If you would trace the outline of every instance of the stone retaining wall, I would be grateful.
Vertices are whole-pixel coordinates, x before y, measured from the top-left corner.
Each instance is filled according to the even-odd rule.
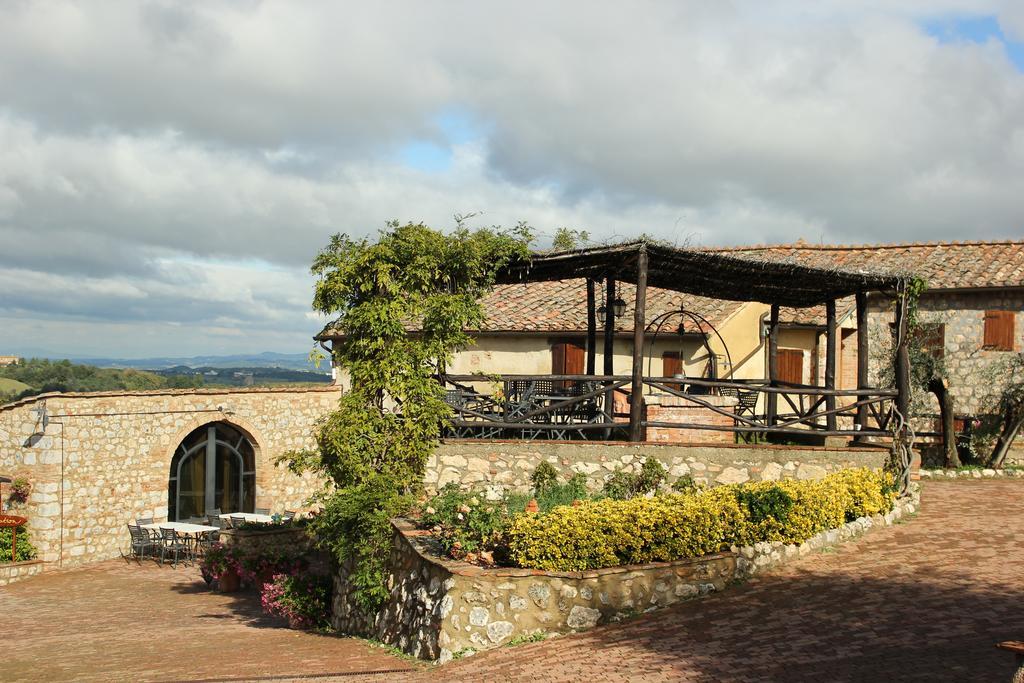
[[[681,477],[690,476],[698,483],[706,485],[740,483],[748,481],[792,479],[818,479],[829,473],[853,467],[882,468],[888,456],[888,448],[871,446],[838,448],[757,445],[687,445],[609,442],[450,441],[441,445],[429,459],[425,479],[428,490],[436,490],[450,482],[486,488],[489,499],[496,499],[508,491],[526,492],[532,488],[530,476],[540,462],[547,461],[560,470],[564,480],[577,473],[585,474],[590,490],[601,490],[606,479],[619,469],[637,471],[648,457],[656,457],[668,471],[670,483]]]
[[[252,529],[223,529],[219,534],[219,541],[227,547],[234,547],[247,554],[259,555],[270,554],[292,554],[297,556],[309,553],[312,549],[312,539],[307,535],[305,526],[276,528],[266,530]]]
[[[4,586],[29,577],[33,576],[42,572],[44,568],[44,563],[40,560],[30,560],[22,562],[4,564],[0,564],[0,586]]]
[[[817,550],[855,537],[875,526],[891,524],[917,509],[919,503],[916,493],[900,501],[891,513],[858,520],[819,534],[802,544],[761,543],[699,558],[579,572],[555,572],[509,568],[488,569],[440,557],[439,549],[427,531],[417,530],[406,520],[396,520],[387,578],[390,596],[382,609],[366,618],[355,605],[346,567],[335,574],[331,625],[339,631],[378,639],[413,656],[443,662],[457,654],[496,647],[513,639],[539,633],[561,633],[577,631],[722,590],[732,581],[744,579]]]

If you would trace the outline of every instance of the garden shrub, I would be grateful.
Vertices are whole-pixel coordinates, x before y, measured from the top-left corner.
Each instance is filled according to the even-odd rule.
[[[588,498],[589,494],[586,487],[586,477],[582,474],[576,474],[563,484],[555,483],[534,494],[541,512],[547,512],[556,507],[563,505],[571,505],[577,500],[582,500]]]
[[[287,619],[291,627],[303,629],[323,629],[329,626],[332,584],[329,577],[309,574],[294,573],[273,575],[272,581],[263,585],[261,592],[261,604],[265,612]]]
[[[542,461],[535,469],[531,477],[534,492],[537,494],[541,493],[558,483],[558,471],[552,464],[546,461]]]
[[[898,488],[894,478],[891,473],[882,471],[874,471],[866,469],[850,469],[841,471],[832,476],[844,485],[852,499],[852,506],[847,509],[846,520],[851,521],[860,517],[867,517],[877,514],[883,514],[892,509]]]
[[[482,493],[475,491],[462,491],[456,483],[449,483],[424,508],[422,523],[430,528],[445,552],[456,558],[462,558],[469,554],[492,551],[503,545],[503,536],[514,514],[523,512],[525,502],[517,509],[510,509],[506,501],[487,502]]]
[[[575,506],[558,506],[546,514],[520,516],[513,521],[507,531],[508,557],[517,566],[556,571],[573,571],[694,557],[715,552],[731,545],[744,545],[762,541],[803,542],[812,536],[860,516],[888,511],[895,500],[887,475],[866,470],[848,470],[817,481],[782,481],[723,486],[696,493],[588,501]]]
[[[639,473],[618,470],[606,481],[603,492],[607,497],[618,500],[626,500],[638,496],[656,493],[667,477],[667,472],[662,464],[656,458],[648,457],[643,464]]]
[[[25,526],[23,525],[17,528],[17,558],[11,558],[13,529],[9,528],[0,529],[0,563],[19,562],[35,559],[37,555],[37,551],[31,542],[30,538]]]

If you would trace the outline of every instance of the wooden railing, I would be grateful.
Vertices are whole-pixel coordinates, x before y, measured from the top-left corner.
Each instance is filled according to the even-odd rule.
[[[447,375],[438,379],[445,385],[447,401],[455,413],[446,436],[458,438],[597,439],[625,438],[630,427],[628,411],[631,377],[614,375]],[[791,434],[827,436],[889,436],[889,427],[896,393],[894,389],[831,390],[814,386],[777,383],[773,386],[765,380],[714,380],[667,377],[643,378],[645,402],[652,402],[649,396],[675,397],[674,404],[696,407],[720,419],[703,421],[692,417],[682,422],[642,420],[642,428],[728,431],[743,434]],[[736,398],[734,405],[721,405],[721,400],[710,400],[711,395]],[[865,419],[858,425],[858,412],[863,406]]]

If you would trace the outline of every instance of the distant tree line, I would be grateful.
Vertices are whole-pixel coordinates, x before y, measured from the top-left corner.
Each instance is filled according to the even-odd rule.
[[[147,390],[167,388],[195,388],[203,385],[203,375],[185,374],[162,376],[151,372],[132,369],[108,369],[87,365],[75,364],[68,360],[53,361],[46,359],[29,359],[14,365],[0,367],[0,379],[7,379],[22,383],[30,387],[19,391],[6,391],[0,385],[0,403],[50,392],[81,392],[127,390]]]

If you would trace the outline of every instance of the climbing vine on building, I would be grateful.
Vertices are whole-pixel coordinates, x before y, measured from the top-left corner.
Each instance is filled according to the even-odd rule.
[[[510,229],[493,228],[469,230],[458,218],[454,231],[446,232],[418,223],[389,223],[374,241],[336,234],[314,260],[312,271],[317,278],[313,307],[319,313],[337,317],[334,326],[340,337],[333,346],[334,361],[349,382],[336,410],[322,421],[316,434],[317,450],[289,455],[289,465],[295,472],[316,471],[330,483],[316,498],[324,510],[311,524],[322,545],[332,551],[340,562],[353,568],[350,578],[361,606],[371,612],[386,598],[385,565],[390,546],[389,518],[406,510],[420,491],[425,465],[451,413],[435,375],[449,364],[455,352],[473,342],[465,330],[478,329],[484,320],[480,299],[494,284],[497,272],[511,260],[528,258],[531,233],[525,223]]]

